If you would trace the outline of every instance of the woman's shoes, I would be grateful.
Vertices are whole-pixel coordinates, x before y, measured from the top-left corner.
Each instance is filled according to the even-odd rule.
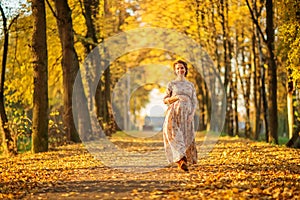
[[[187,161],[186,157],[184,155],[184,157],[180,159],[177,163],[178,164],[178,168],[185,171],[186,172],[190,171],[188,170]]]

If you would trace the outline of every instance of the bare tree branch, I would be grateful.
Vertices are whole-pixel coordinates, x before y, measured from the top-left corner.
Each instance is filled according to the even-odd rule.
[[[8,29],[9,31],[14,22],[18,19],[20,15],[19,14],[15,16],[10,23],[8,27]]]
[[[46,0],[46,2],[49,7],[55,18],[59,19],[56,13],[52,7],[49,1],[50,0]]]
[[[4,11],[0,3],[0,10],[2,18],[3,24],[4,42],[4,46],[2,62],[1,74],[0,81],[0,93],[3,94],[4,85],[5,79],[5,68],[7,59],[7,55],[8,37],[7,19],[7,17],[5,15]]]
[[[259,32],[265,44],[266,43],[267,45],[267,41],[265,37],[263,32],[262,31],[257,19],[255,16],[253,11],[250,5],[248,0],[246,0],[247,6],[249,10],[253,21],[258,29]]]

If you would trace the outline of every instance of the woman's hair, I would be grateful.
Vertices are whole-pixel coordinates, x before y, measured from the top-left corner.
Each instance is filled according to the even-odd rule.
[[[173,65],[173,69],[175,72],[175,68],[176,64],[182,64],[184,67],[186,71],[184,75],[186,77],[188,73],[188,69],[187,64],[185,61],[181,60],[178,60],[174,62]]]

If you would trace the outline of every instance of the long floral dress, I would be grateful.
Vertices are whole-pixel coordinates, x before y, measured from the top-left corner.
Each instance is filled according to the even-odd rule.
[[[175,95],[179,97],[179,100],[169,105],[167,110],[163,127],[163,131],[164,145],[167,159],[169,163],[178,162],[182,157],[186,156],[188,163],[196,164],[197,160],[197,151],[195,142],[194,123],[194,119],[188,124],[188,118],[190,114],[195,112],[197,103],[197,100],[195,92],[194,85],[190,82],[186,80],[178,81],[180,80],[175,80],[168,83],[167,88],[166,95],[164,99]]]

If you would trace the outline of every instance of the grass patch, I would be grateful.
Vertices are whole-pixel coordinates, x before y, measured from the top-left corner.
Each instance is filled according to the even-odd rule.
[[[17,144],[17,149],[18,153],[24,153],[30,151],[31,149],[32,144],[31,137],[28,137],[24,135],[22,135],[18,137]]]
[[[289,140],[289,138],[285,137],[279,137],[278,140],[279,145],[285,145]]]

